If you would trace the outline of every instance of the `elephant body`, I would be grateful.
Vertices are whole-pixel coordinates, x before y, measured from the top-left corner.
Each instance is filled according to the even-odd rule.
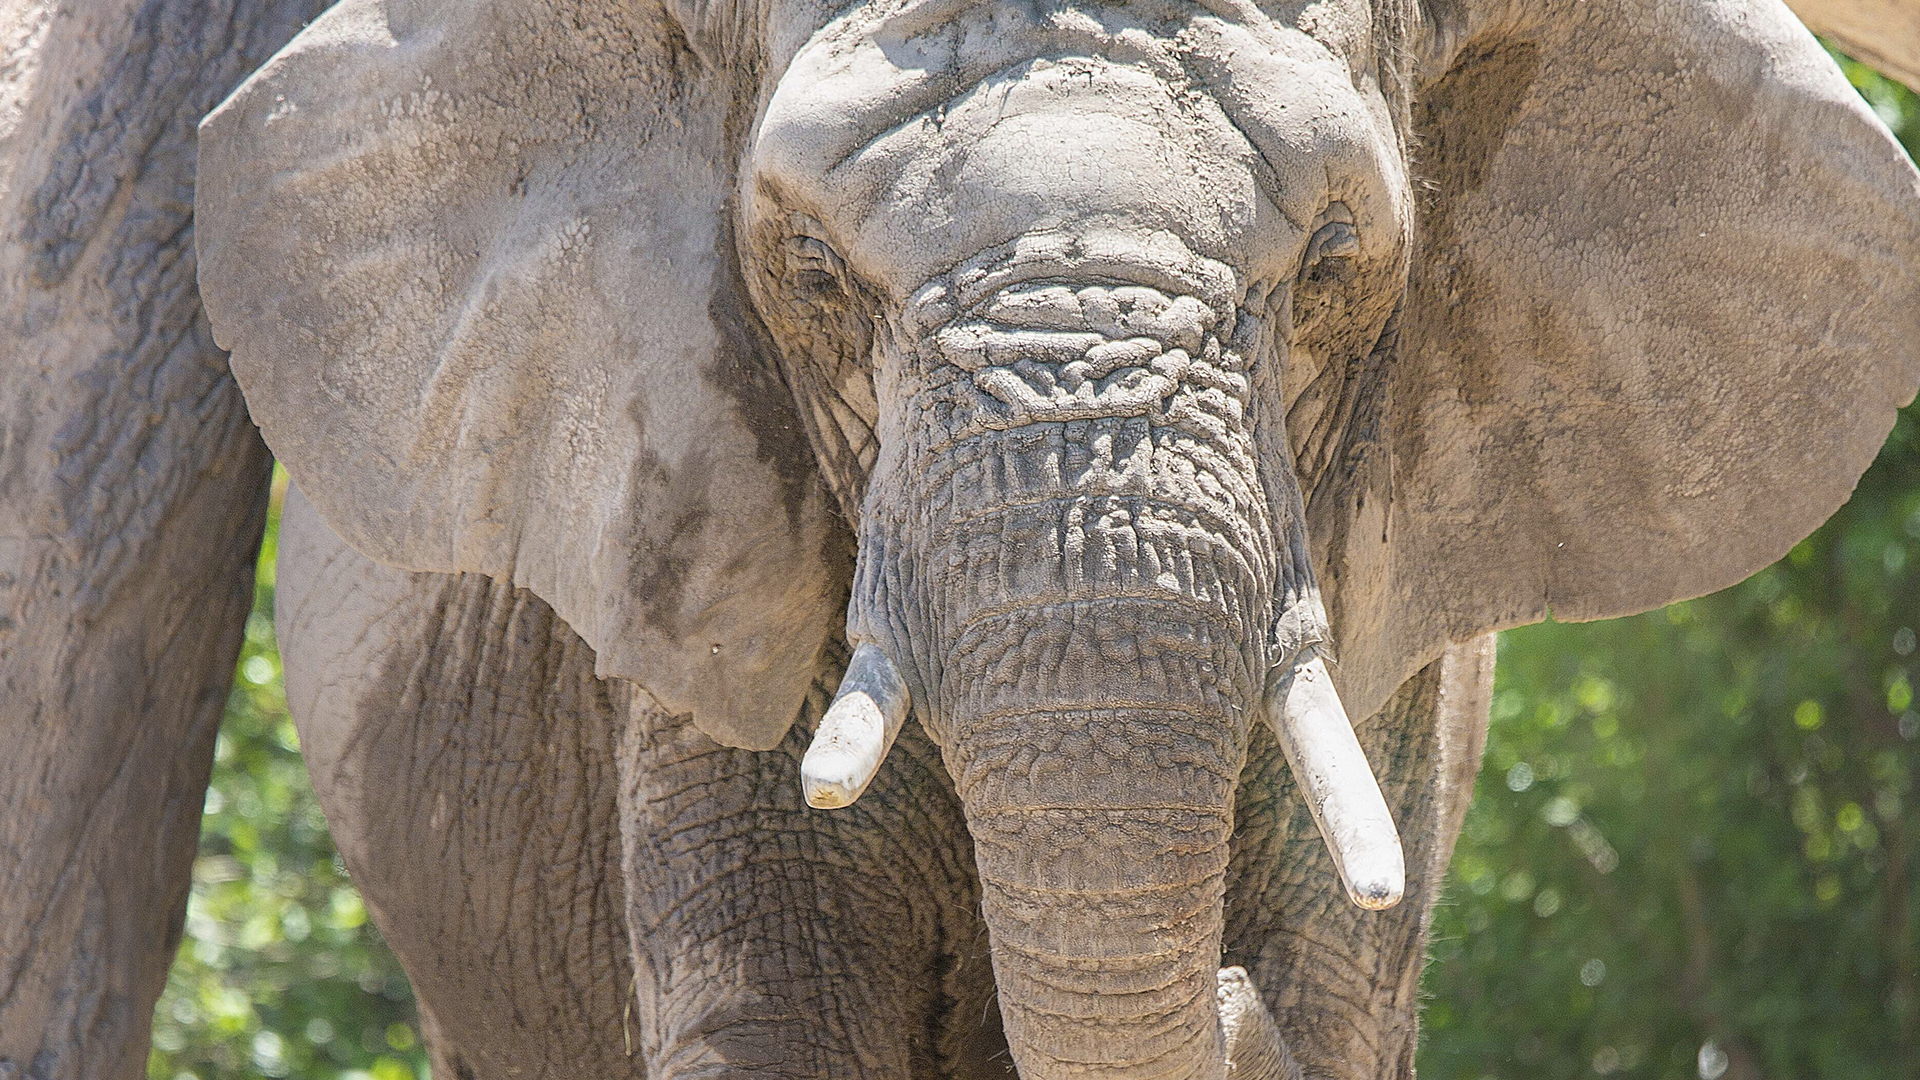
[[[478,575],[409,574],[367,561],[332,534],[295,490],[282,519],[277,617],[290,697],[310,770],[335,838],[377,923],[406,966],[429,1024],[436,1076],[680,1075],[734,1067],[775,1075],[1006,1077],[1011,1069],[995,1002],[971,838],[935,745],[909,729],[870,789],[846,815],[809,810],[799,796],[798,769],[808,728],[839,681],[843,650],[821,665],[805,718],[782,746],[764,754],[718,747],[683,719],[643,710],[592,674],[592,652],[535,596]],[[1492,639],[1450,649],[1361,730],[1410,846],[1410,901],[1384,918],[1360,912],[1327,888],[1328,859],[1271,740],[1256,740],[1242,782],[1226,888],[1225,962],[1245,966],[1267,1001],[1280,1003],[1283,1044],[1310,1076],[1389,1076],[1411,1068],[1426,916],[1473,788],[1491,688]]]
[[[271,463],[206,322],[195,283],[192,216],[195,128],[200,117],[319,11],[315,0],[118,0],[71,5],[0,3],[0,340],[0,748],[0,1075],[60,1078],[143,1076],[152,1011],[179,943],[215,737],[250,604]]]
[[[144,2],[117,23],[35,2],[0,8],[18,55],[18,116],[0,109],[8,192],[5,451],[8,759],[0,760],[11,870],[0,949],[0,1077],[132,1076],[184,893],[187,840],[259,527],[265,456],[240,422],[240,400],[296,483],[282,533],[279,618],[290,705],[338,844],[410,976],[444,1075],[1022,1075],[1027,1080],[1267,1080],[1411,1075],[1423,933],[1470,790],[1486,721],[1493,631],[1541,619],[1620,616],[1729,584],[1779,556],[1841,503],[1920,380],[1920,173],[1779,0],[891,0],[730,4],[653,0],[339,0],[219,99],[310,13],[302,5]],[[124,887],[109,872],[124,846],[153,855]],[[82,92],[32,74],[70,57]]]

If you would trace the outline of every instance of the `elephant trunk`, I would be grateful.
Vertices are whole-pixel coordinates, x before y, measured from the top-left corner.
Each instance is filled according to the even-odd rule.
[[[1003,1018],[1016,1063],[1026,1080],[1074,1077],[1223,1078],[1227,1067],[1216,996],[1233,794],[1261,697],[1278,562],[1248,420],[1246,364],[1215,330],[1234,314],[1173,290],[1055,278],[1009,285],[965,308],[935,290],[924,305],[947,316],[882,371],[881,384],[903,398],[882,414],[911,418],[883,452],[862,524],[861,566],[851,629],[901,659],[921,716],[942,746],[975,841]]]
[[[1216,1080],[1225,1074],[1225,1053],[1215,1005],[1222,927],[1222,899],[1232,817],[1205,787],[1190,794],[1167,791],[1142,802],[1095,797],[1071,775],[1092,761],[1118,756],[1120,768],[1141,768],[1123,748],[1167,743],[1161,733],[1180,724],[1177,716],[1146,711],[1113,713],[1091,723],[1056,701],[1030,717],[1008,712],[1002,721],[1009,729],[1055,730],[1092,726],[1101,729],[1058,748],[1062,759],[1084,751],[1081,762],[1062,761],[1056,777],[973,778],[962,797],[975,844],[1005,1030],[1023,1078],[1049,1080],[1092,1073],[1112,1077]],[[972,730],[963,740],[963,753],[994,738]],[[1005,774],[1018,768],[1010,762],[994,769]]]

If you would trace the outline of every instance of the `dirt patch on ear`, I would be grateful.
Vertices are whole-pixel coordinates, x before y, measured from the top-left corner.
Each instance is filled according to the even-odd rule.
[[[1450,71],[1420,96],[1413,106],[1414,155],[1420,178],[1420,224],[1426,237],[1458,197],[1478,189],[1485,182],[1495,155],[1528,99],[1541,67],[1540,49],[1534,43],[1505,41],[1468,49]]]
[[[715,249],[716,281],[710,292],[709,314],[717,331],[717,344],[708,375],[731,399],[756,441],[756,457],[774,467],[782,484],[784,505],[791,527],[797,532],[803,528],[808,497],[820,480],[813,451],[801,422],[791,390],[780,372],[774,344],[749,303],[730,220],[718,232]]]
[[[1408,303],[1414,312],[1451,311],[1452,333],[1461,343],[1460,355],[1490,367],[1485,377],[1464,384],[1491,393],[1501,382],[1491,369],[1500,355],[1498,347],[1473,318],[1497,309],[1486,300],[1493,287],[1471,257],[1473,246],[1462,243],[1454,216],[1489,179],[1495,160],[1530,97],[1542,66],[1541,49],[1532,42],[1501,42],[1469,48],[1451,70],[1414,104],[1414,152],[1418,168],[1416,252]],[[1425,432],[1406,432],[1416,456],[1424,442]]]

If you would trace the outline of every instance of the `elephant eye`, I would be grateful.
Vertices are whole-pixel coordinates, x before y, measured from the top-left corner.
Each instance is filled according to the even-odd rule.
[[[787,270],[789,278],[800,292],[807,295],[816,295],[822,292],[837,290],[842,287],[845,268],[843,262],[826,242],[810,236],[801,235],[790,238],[787,245]]]
[[[1350,274],[1352,261],[1359,253],[1360,247],[1356,230],[1351,222],[1335,220],[1321,225],[1308,241],[1302,265],[1302,281],[1315,284],[1330,283],[1342,280]]]

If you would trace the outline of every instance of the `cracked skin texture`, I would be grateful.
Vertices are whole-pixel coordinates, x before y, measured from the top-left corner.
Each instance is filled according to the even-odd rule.
[[[799,801],[798,756],[838,669],[827,664],[793,738],[771,754],[727,750],[592,676],[592,654],[536,597],[475,575],[406,574],[365,560],[326,529],[296,489],[283,516],[278,627],[304,750],[332,830],[377,923],[406,965],[430,1028],[437,1076],[640,1076],[742,1071],[771,1076],[999,1078],[1010,1075],[987,960],[973,851],[937,749],[910,725],[874,786],[846,813],[808,812]],[[1332,867],[1274,743],[1257,733],[1241,780],[1226,883],[1225,962],[1246,965],[1274,1003],[1285,1043],[1311,1076],[1385,1076],[1410,1067],[1424,923],[1477,771],[1491,681],[1492,639],[1456,649],[1419,676],[1361,734],[1408,843],[1409,900],[1388,914],[1360,913],[1330,886]],[[633,824],[624,874],[620,821]]]
[[[1916,174],[1815,44],[1775,0],[1447,0],[1439,3],[691,4],[594,0],[344,0],[246,82],[191,138],[191,122],[300,21],[300,5],[145,2],[70,12],[24,3],[3,20],[23,97],[6,102],[8,413],[4,465],[9,711],[9,882],[0,1055],[32,1076],[132,1074],[178,910],[223,670],[239,627],[264,465],[206,334],[210,322],[267,440],[312,501],[308,561],[290,560],[289,676],[327,800],[376,913],[420,986],[443,1069],[452,1076],[656,1068],[656,1075],[992,1074],[1211,1077],[1253,1062],[1282,1076],[1403,1076],[1410,1067],[1421,935],[1478,748],[1489,631],[1539,618],[1619,615],[1727,584],[1777,556],[1840,503],[1919,379],[1920,315],[1906,283],[1920,255]],[[1409,852],[1409,899],[1385,915],[1346,908],[1256,714],[1271,672],[1323,643]],[[920,708],[867,801],[831,818],[800,809],[793,765],[853,636],[888,646]],[[1215,996],[1218,963],[1244,965],[1252,986]],[[134,881],[113,858],[153,850]]]

